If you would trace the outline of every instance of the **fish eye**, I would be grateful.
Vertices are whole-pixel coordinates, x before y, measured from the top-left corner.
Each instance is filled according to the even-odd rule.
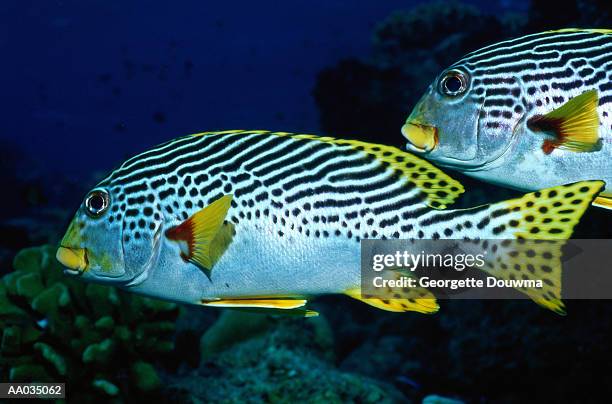
[[[450,96],[456,96],[464,93],[468,88],[468,83],[469,79],[468,74],[458,70],[450,70],[446,72],[439,82],[439,90],[443,95]]]
[[[84,203],[86,210],[87,214],[91,217],[98,217],[104,213],[108,209],[110,202],[110,198],[108,192],[104,190],[92,190],[86,197]]]

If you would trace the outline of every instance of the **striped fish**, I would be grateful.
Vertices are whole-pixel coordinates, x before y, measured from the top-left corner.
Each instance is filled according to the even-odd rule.
[[[126,161],[88,193],[70,225],[56,254],[67,273],[88,280],[115,285],[127,290],[167,300],[213,306],[276,310],[304,315],[314,314],[303,308],[308,298],[324,294],[343,293],[385,310],[432,312],[438,307],[431,292],[419,288],[403,291],[399,299],[385,300],[360,296],[360,243],[361,239],[507,238],[527,237],[536,228],[544,238],[566,238],[601,186],[601,182],[585,182],[558,188],[556,197],[545,193],[529,194],[520,199],[464,210],[443,210],[463,192],[462,185],[423,160],[392,147],[350,140],[264,131],[226,131],[186,136],[155,147]],[[552,279],[550,288],[541,290],[551,296],[532,296],[547,308],[560,309],[558,275],[544,274]],[[561,193],[575,192],[575,203],[561,200]]]
[[[595,202],[597,206],[612,208],[612,31],[591,29],[566,29],[530,35],[498,43],[468,54],[440,74],[413,110],[401,132],[408,140],[407,148],[438,164],[486,181],[521,190],[533,190],[585,179],[600,179],[607,182],[606,189]]]

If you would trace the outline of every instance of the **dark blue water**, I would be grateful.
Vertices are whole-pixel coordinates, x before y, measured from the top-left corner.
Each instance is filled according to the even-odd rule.
[[[220,2],[187,0],[179,2],[151,1],[19,1],[3,1],[0,10],[0,49],[3,60],[0,69],[2,83],[0,138],[19,144],[28,168],[44,173],[55,172],[78,178],[94,170],[109,170],[128,155],[141,151],[152,145],[180,135],[213,129],[262,128],[302,132],[318,132],[318,112],[311,93],[318,71],[348,57],[368,57],[372,28],[395,10],[410,8],[421,1],[328,0],[324,1],[236,1]],[[525,11],[527,2],[491,1],[471,1],[486,12],[499,13],[509,10]]]

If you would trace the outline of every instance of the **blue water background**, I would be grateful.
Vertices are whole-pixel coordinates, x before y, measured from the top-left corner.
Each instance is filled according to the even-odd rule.
[[[421,2],[412,0],[239,1],[220,2],[187,0],[177,2],[161,1],[18,1],[2,1],[0,8],[0,76],[2,80],[0,139],[3,146],[18,149],[23,175],[62,175],[72,179],[89,178],[94,170],[107,171],[128,156],[176,136],[207,130],[254,128],[316,133],[319,129],[317,109],[311,93],[318,71],[348,57],[368,58],[373,27],[395,10],[408,9]],[[524,12],[529,4],[525,1],[506,1],[467,1],[488,13]]]

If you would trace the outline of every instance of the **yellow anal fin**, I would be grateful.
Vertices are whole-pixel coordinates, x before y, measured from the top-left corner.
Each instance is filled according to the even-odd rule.
[[[545,139],[541,147],[545,154],[550,154],[556,148],[568,150],[575,152],[589,152],[601,150],[601,141],[598,136],[599,118],[597,110],[598,102],[597,90],[590,90],[568,101],[560,107],[545,115],[536,115],[528,120],[527,124],[530,130],[554,133],[556,139]]]
[[[612,196],[611,194],[601,193],[593,202],[593,206],[597,206],[598,207],[612,210]]]
[[[224,220],[231,205],[232,195],[224,195],[209,205],[194,214],[182,223],[166,232],[166,237],[171,240],[178,242],[181,247],[181,254],[182,258],[199,266],[210,278],[210,272],[213,266],[220,257],[231,242],[233,234],[233,226],[229,225],[224,225]]]
[[[362,293],[361,287],[356,287],[343,292],[347,295],[379,309],[394,312],[402,312],[413,311],[426,314],[431,314],[436,313],[439,309],[435,296],[427,289],[420,287],[388,287],[379,289],[376,296]],[[383,276],[386,279],[397,279],[408,274],[398,270],[385,270]]]

